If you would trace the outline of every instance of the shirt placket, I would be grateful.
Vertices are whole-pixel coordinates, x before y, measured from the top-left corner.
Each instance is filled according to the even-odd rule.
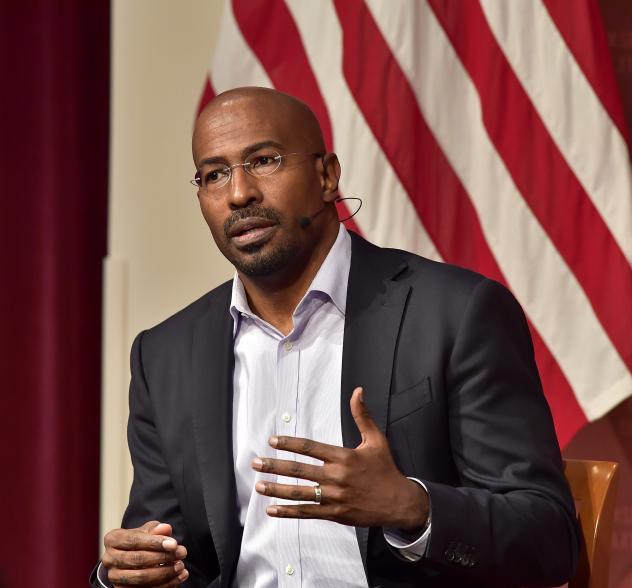
[[[279,341],[277,349],[277,390],[276,435],[296,436],[297,424],[297,410],[300,356],[300,351],[297,343],[291,335]],[[277,558],[279,586],[296,587],[301,586],[302,580],[302,569],[300,555],[299,528],[298,519],[285,519],[279,518],[277,522]],[[295,485],[301,482],[295,478],[284,476],[277,476],[277,484]],[[297,455],[281,451],[276,451],[276,459],[295,460]],[[293,500],[277,499],[277,504],[296,504]]]

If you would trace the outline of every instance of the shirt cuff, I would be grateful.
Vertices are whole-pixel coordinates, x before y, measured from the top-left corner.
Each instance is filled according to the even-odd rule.
[[[112,584],[109,582],[108,577],[107,569],[104,567],[101,561],[98,566],[97,571],[96,577],[99,583],[102,588],[112,588]]]
[[[430,503],[427,523],[420,535],[412,535],[397,529],[387,528],[383,529],[384,538],[389,545],[397,550],[402,557],[411,562],[417,561],[425,556],[431,532],[431,520],[432,510]],[[429,494],[425,484],[416,478],[409,477],[407,478],[419,484]]]

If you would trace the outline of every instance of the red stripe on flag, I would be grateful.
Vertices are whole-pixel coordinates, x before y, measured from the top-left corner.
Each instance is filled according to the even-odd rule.
[[[359,0],[335,0],[335,5],[344,33],[344,73],[354,97],[395,172],[411,198],[422,222],[444,260],[477,270],[505,285],[506,281],[485,239],[476,213],[468,196],[420,113],[413,90],[364,3]],[[563,445],[586,423],[586,419],[565,377],[535,328],[531,325],[536,357],[544,383],[548,401],[553,413],[559,442]],[[365,75],[369,66],[371,71],[384,72],[384,77]]]
[[[203,90],[196,112],[196,120],[204,108],[216,95],[214,90],[211,84],[209,77],[207,76]]]
[[[523,197],[571,270],[577,278],[590,301],[596,315],[625,363],[632,369],[632,313],[628,309],[632,294],[632,270],[601,216],[555,144],[497,42],[478,3],[460,3],[456,6],[439,0],[428,0],[430,4],[480,94],[485,127]]]
[[[317,83],[300,37],[296,24],[285,3],[280,1],[272,2],[268,0],[233,0],[233,7],[236,20],[245,39],[263,66],[276,88],[300,99],[310,106],[319,120],[327,148],[333,151],[333,137],[328,110]],[[344,202],[337,205],[340,218],[347,218],[350,213]],[[359,234],[363,234],[353,219],[345,221],[346,226]]]
[[[571,7],[568,3],[557,0],[542,0],[545,6],[570,51],[615,125],[619,130],[626,142],[630,145],[630,138],[616,77],[601,13],[597,0],[576,0]]]

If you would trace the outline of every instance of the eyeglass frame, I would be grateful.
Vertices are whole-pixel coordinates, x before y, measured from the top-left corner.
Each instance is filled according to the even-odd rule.
[[[283,154],[278,153],[278,151],[271,151],[271,153],[277,154],[273,156],[267,155],[278,162],[276,167],[268,173],[260,175],[254,174],[250,169],[254,162],[246,161],[251,158],[267,156],[259,153],[253,153],[247,156],[243,162],[231,165],[226,165],[216,171],[228,172],[225,181],[221,184],[215,185],[211,191],[215,190],[219,191],[231,182],[234,168],[242,167],[246,173],[255,178],[260,178],[270,176],[274,174],[280,169],[283,159],[290,156],[301,155],[308,155],[319,158],[324,158],[327,153],[315,152],[294,152]],[[200,190],[208,191],[207,185],[203,187],[202,183],[201,170],[197,170],[194,179],[188,181]]]

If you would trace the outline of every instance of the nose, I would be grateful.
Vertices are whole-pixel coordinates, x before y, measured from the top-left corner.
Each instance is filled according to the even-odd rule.
[[[229,182],[229,203],[232,209],[243,208],[256,203],[260,203],[263,196],[256,178],[246,172],[243,166],[235,166],[232,170],[231,176]]]

